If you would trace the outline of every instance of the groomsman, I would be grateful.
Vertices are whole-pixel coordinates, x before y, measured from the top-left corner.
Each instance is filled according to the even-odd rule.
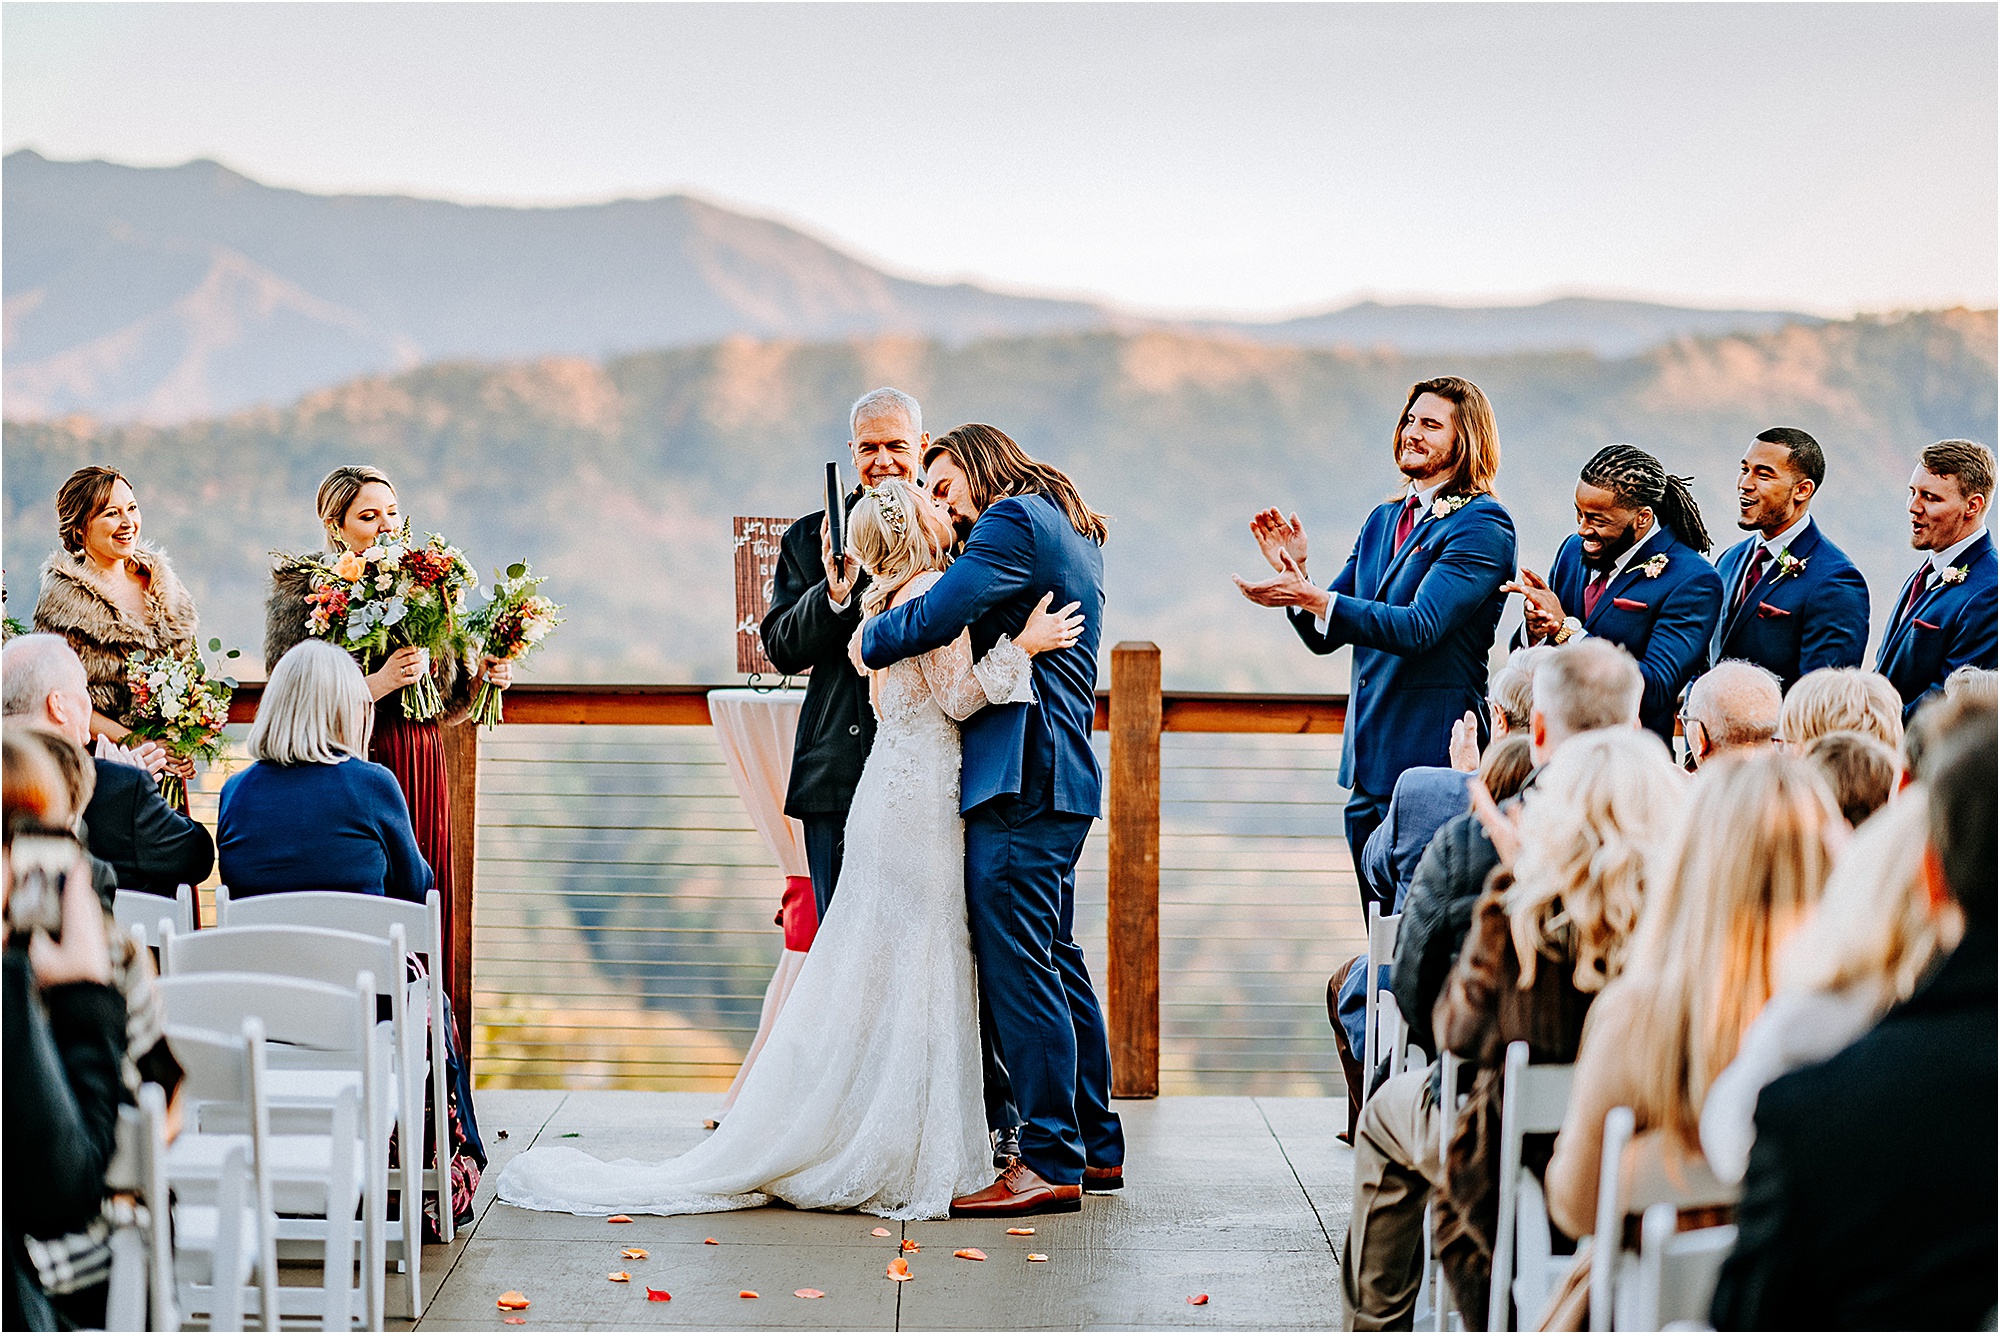
[[[841,869],[846,818],[876,730],[866,682],[847,660],[847,644],[861,620],[860,599],[868,578],[851,556],[831,552],[824,509],[801,518],[786,530],[768,610],[760,628],[766,654],[781,673],[810,673],[797,731],[784,812],[802,822],[816,911],[824,918]],[[918,401],[900,390],[884,387],[863,395],[851,408],[849,447],[861,488],[893,479],[916,480],[923,448],[929,443]],[[844,501],[850,511],[861,495],[858,487]]]
[[[1677,704],[1684,687],[1704,669],[1721,610],[1722,578],[1704,557],[1711,544],[1686,480],[1669,475],[1659,460],[1630,444],[1613,444],[1599,451],[1583,468],[1575,494],[1577,532],[1562,543],[1547,581],[1527,568],[1504,590],[1524,595],[1526,619],[1517,642],[1564,644],[1586,636],[1605,638],[1625,648],[1639,664],[1644,683],[1640,721],[1671,745]]]
[[[1940,689],[1949,674],[1964,664],[1992,670],[1996,663],[1996,555],[1985,521],[1994,479],[1994,455],[1983,446],[1967,440],[1942,440],[1925,449],[1910,481],[1911,545],[1930,554],[1903,587],[1878,652],[1875,668],[1892,682],[1903,699],[1906,722],[1926,696]]]
[[[1351,794],[1345,810],[1346,835],[1357,867],[1369,836],[1383,819],[1398,776],[1410,766],[1448,766],[1452,723],[1472,710],[1485,740],[1486,660],[1505,599],[1501,589],[1517,559],[1512,517],[1491,494],[1500,459],[1493,409],[1479,387],[1459,377],[1442,377],[1413,384],[1392,437],[1393,458],[1405,481],[1403,493],[1377,507],[1365,520],[1343,569],[1327,589],[1316,586],[1306,572],[1307,536],[1297,516],[1269,509],[1251,519],[1252,534],[1277,575],[1257,584],[1235,579],[1245,596],[1259,605],[1286,608],[1295,631],[1314,654],[1353,645],[1353,670],[1339,781]]]
[[[1752,662],[1776,674],[1786,691],[1804,674],[1821,667],[1861,667],[1870,626],[1867,582],[1849,558],[1823,534],[1808,509],[1826,473],[1822,450],[1810,433],[1778,426],[1759,434],[1741,460],[1738,485],[1739,528],[1758,534],[1729,549],[1716,562],[1727,601],[1709,655],[1713,662],[1736,659]]]

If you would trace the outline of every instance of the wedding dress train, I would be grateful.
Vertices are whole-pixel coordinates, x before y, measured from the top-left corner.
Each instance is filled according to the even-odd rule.
[[[951,645],[886,668],[879,682],[877,735],[859,782],[847,825],[844,865],[830,908],[773,1030],[720,1128],[694,1150],[668,1162],[602,1161],[569,1147],[534,1147],[505,1165],[496,1185],[498,1199],[519,1207],[582,1214],[686,1214],[757,1207],[777,1198],[800,1208],[851,1210],[897,1219],[945,1218],[952,1198],[986,1186],[993,1177],[985,1121],[974,968],[967,922],[959,800],[960,746],[956,723],[986,704],[1032,699],[1028,656],[1004,638],[976,665],[963,635]]]

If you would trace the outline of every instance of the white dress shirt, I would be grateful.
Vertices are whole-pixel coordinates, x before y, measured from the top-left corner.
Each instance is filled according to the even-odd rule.
[[[1970,535],[1946,549],[1930,553],[1933,579],[1941,577],[1945,571],[1953,566],[1964,551],[1986,534],[1986,529],[1983,524]]]
[[[1447,478],[1426,489],[1416,491],[1414,495],[1418,502],[1416,522],[1420,523],[1435,499],[1451,479]],[[1315,617],[1314,626],[1318,633],[1325,635],[1330,632],[1329,619],[1337,594],[1329,588],[1325,614]],[[1408,505],[1407,496],[1402,505]],[[1412,539],[1415,534],[1412,526]]]

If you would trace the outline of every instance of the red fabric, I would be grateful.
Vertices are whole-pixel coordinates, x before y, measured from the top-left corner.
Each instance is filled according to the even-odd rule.
[[[452,975],[449,956],[453,935],[451,839],[447,782],[440,727],[436,721],[413,721],[397,715],[385,718],[379,711],[369,758],[391,770],[405,796],[418,849],[432,868],[441,903],[445,958],[432,974],[449,980]]]
[[[1769,548],[1760,543],[1755,549],[1746,567],[1744,579],[1735,599],[1732,609],[1740,608],[1761,579],[1764,570],[1769,562]]]
[[[1913,581],[1909,596],[1898,614],[1898,621],[1908,618],[1925,595],[1933,570],[1931,562],[1926,560]]]
[[[1413,493],[1406,501],[1399,518],[1395,534],[1395,549],[1399,550],[1410,535],[1416,523],[1419,504],[1419,498]]]
[[[816,936],[818,917],[812,882],[809,876],[787,876],[777,923],[783,927],[785,949],[797,952],[808,952]]]
[[[1607,568],[1595,576],[1586,586],[1584,594],[1584,617],[1589,618],[1608,586],[1612,572]]]

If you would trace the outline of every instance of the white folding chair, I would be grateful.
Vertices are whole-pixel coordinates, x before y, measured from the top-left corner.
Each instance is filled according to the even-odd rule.
[[[195,931],[195,893],[192,885],[179,885],[173,901],[160,895],[137,890],[117,889],[114,896],[114,919],[123,931],[144,930],[143,944],[156,949],[159,945],[159,928],[163,922],[171,922],[177,933],[188,934]]]
[[[104,1328],[111,1330],[133,1330],[145,1327],[148,1278],[147,1267],[147,1216],[144,1203],[129,1216],[116,1221],[108,1243],[111,1254]],[[104,1184],[107,1195],[131,1195],[148,1202],[148,1146],[143,1115],[139,1108],[124,1106],[120,1108],[113,1157],[107,1165]]]
[[[1722,1264],[1735,1238],[1733,1224],[1679,1232],[1680,1209],[1735,1204],[1741,1191],[1716,1179],[1704,1157],[1679,1150],[1662,1131],[1634,1136],[1635,1116],[1630,1107],[1617,1107],[1606,1115],[1595,1227],[1591,1245],[1590,1329],[1660,1329],[1665,1321],[1705,1320]],[[1641,1216],[1641,1247],[1637,1253],[1624,1249],[1625,1219]]]
[[[390,925],[402,925],[408,950],[425,958],[428,972],[424,1002],[428,1016],[431,1118],[431,1135],[437,1149],[438,1166],[423,1168],[423,1189],[438,1194],[440,1239],[447,1245],[456,1237],[451,1195],[449,1116],[449,1075],[446,1040],[444,961],[446,957],[441,900],[436,889],[429,892],[423,906],[383,896],[333,891],[292,891],[232,899],[226,885],[216,889],[217,926],[286,925],[317,927],[387,937]],[[421,1165],[423,1136],[418,1135],[414,1153]]]
[[[249,1018],[232,1034],[166,1026],[166,1038],[183,1072],[182,1094],[191,1108],[233,1112],[244,1127],[241,1132],[210,1136],[189,1125],[170,1148],[164,1138],[165,1101],[157,1096],[146,1099],[151,1165],[156,1323],[175,1329],[187,1314],[204,1314],[210,1330],[241,1330],[247,1297],[265,1329],[277,1329],[278,1293],[275,1202],[270,1175],[271,1139],[262,1083],[264,1045],[261,1024]],[[246,1286],[253,1275],[259,1280],[254,1290]]]
[[[281,1061],[292,1069],[314,1068],[352,1072],[360,1078],[331,1081],[334,1096],[303,1090],[272,1098],[264,1043],[254,1052],[257,1104],[251,1108],[203,1099],[195,1111],[200,1132],[174,1143],[171,1161],[187,1168],[214,1162],[263,1118],[266,1152],[259,1157],[252,1145],[253,1167],[269,1184],[280,1218],[274,1241],[286,1241],[321,1260],[323,1279],[319,1289],[286,1286],[280,1293],[280,1314],[319,1318],[325,1327],[346,1329],[352,1319],[356,1205],[360,1204],[362,1321],[378,1329],[384,1317],[386,1150],[379,1137],[383,1068],[392,1034],[387,1024],[374,1024],[376,992],[373,976],[362,974],[347,988],[305,980],[246,973],[180,974],[160,980],[170,1030],[196,1025],[212,1032],[230,1022],[255,1023]]]
[[[1508,1045],[1503,1075],[1501,1151],[1496,1232],[1486,1329],[1497,1331],[1517,1328],[1509,1322],[1510,1308],[1519,1308],[1521,1327],[1534,1328],[1544,1313],[1555,1281],[1557,1260],[1552,1253],[1552,1231],[1541,1186],[1534,1173],[1521,1165],[1525,1135],[1557,1132],[1562,1128],[1574,1075],[1574,1065],[1531,1065],[1529,1044],[1517,1040]]]
[[[1373,1095],[1375,1074],[1385,1054],[1390,1062],[1389,1077],[1400,1075],[1410,1067],[1407,1025],[1391,993],[1379,987],[1380,969],[1394,959],[1401,914],[1382,916],[1379,904],[1371,902],[1368,906],[1368,975],[1364,989],[1364,1021],[1365,1025],[1363,1095],[1364,1102]]]
[[[369,1136],[386,1156],[391,1130],[401,1125],[406,1146],[397,1175],[400,1206],[397,1219],[384,1223],[389,1254],[403,1269],[411,1319],[421,1317],[423,1091],[430,1064],[426,1056],[423,983],[404,983],[405,938],[401,923],[393,923],[386,937],[312,927],[284,926],[227,926],[188,935],[170,935],[163,950],[163,973],[172,976],[208,973],[253,972],[314,980],[339,986],[364,972],[376,979],[377,992],[390,1002],[393,1058],[383,1080],[383,1103],[368,1110],[379,1118]],[[309,1057],[306,1068],[292,1068],[283,1049],[273,1053],[268,1085],[276,1104],[292,1099],[330,1099],[348,1085],[359,1091],[359,1072],[323,1069]],[[414,988],[418,1004],[413,1017],[409,1003]],[[369,1163],[370,1178],[379,1165]]]
[[[146,1329],[176,1331],[180,1329],[171,1217],[172,1202],[167,1173],[167,1103],[163,1089],[155,1083],[142,1084],[138,1097],[144,1142],[142,1155],[143,1193],[148,1209],[147,1246],[147,1280],[150,1314]],[[107,1328],[119,1329],[132,1327],[107,1320]]]
[[[1446,1049],[1439,1054],[1440,1093],[1438,1106],[1440,1137],[1440,1163],[1448,1161],[1461,1097],[1456,1093],[1463,1059]],[[1424,1283],[1430,1290],[1435,1330],[1441,1334],[1451,1328],[1450,1320],[1453,1310],[1449,1285],[1444,1282],[1436,1253],[1433,1222],[1435,1209],[1426,1207],[1426,1246]]]

